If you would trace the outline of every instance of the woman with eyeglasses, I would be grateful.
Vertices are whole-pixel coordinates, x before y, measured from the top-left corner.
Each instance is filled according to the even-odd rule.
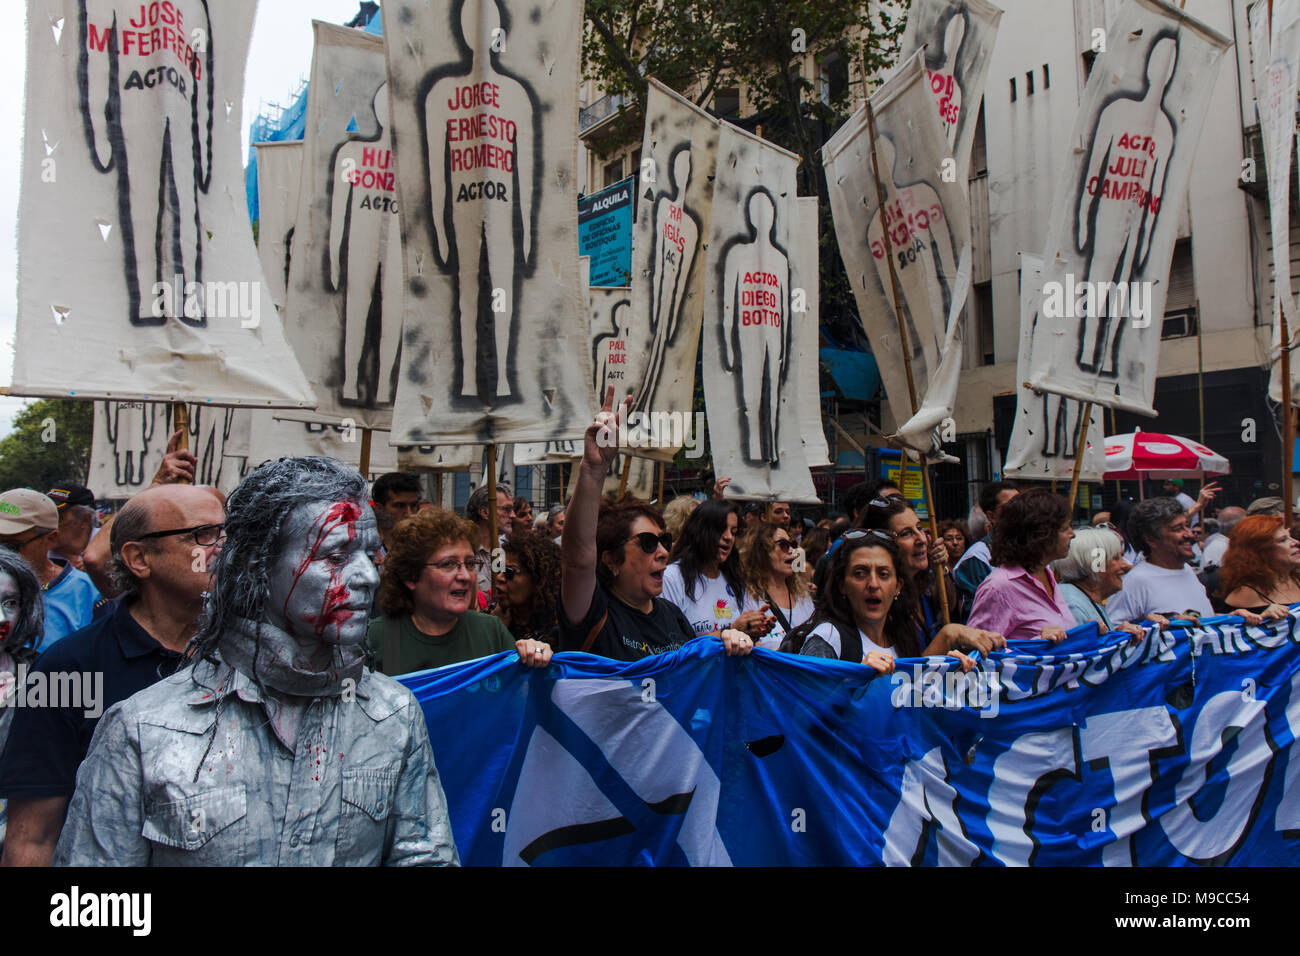
[[[398,524],[390,534],[390,545],[382,567],[379,592],[380,617],[371,623],[367,638],[376,660],[375,668],[391,675],[409,673],[516,650],[525,665],[539,667],[548,665],[553,651],[545,642],[533,639],[517,640],[498,617],[475,610],[479,561],[474,545],[476,529],[470,522],[440,508],[429,508]]]
[[[542,532],[516,530],[509,535],[503,545],[504,568],[494,575],[493,593],[495,601],[493,614],[501,620],[516,639],[542,641],[553,647],[557,641],[556,603],[560,586],[560,548]]]
[[[948,558],[954,566],[973,542],[964,521],[949,519],[939,522],[937,530],[940,538],[946,548]]]
[[[696,636],[720,635],[723,630],[734,628],[756,639],[762,637],[771,626],[761,610],[745,611],[746,593],[739,551],[736,545],[739,522],[738,508],[734,503],[711,499],[702,503],[687,519],[663,577],[663,597],[679,607],[691,624]]]
[[[1035,488],[1021,493],[999,508],[990,543],[993,572],[979,585],[968,622],[971,626],[1001,631],[1008,639],[1042,639],[1058,642],[1065,639],[1067,630],[1076,624],[1049,564],[1068,555],[1074,532],[1065,498],[1044,488]]]
[[[761,614],[767,609],[775,620],[773,627],[757,644],[761,647],[777,649],[786,635],[812,616],[815,607],[803,576],[794,571],[798,550],[786,529],[772,524],[764,523],[745,536],[740,547],[747,594],[745,610]]]
[[[921,631],[913,610],[916,600],[913,578],[907,572],[908,560],[889,531],[859,529],[848,533],[831,558],[830,568],[811,619],[791,633],[780,649],[803,655],[862,663],[882,673],[892,673],[897,658],[944,655],[960,658],[963,670],[970,670],[975,664],[964,652],[977,650],[984,654],[1006,647],[1002,635],[957,624],[942,626],[932,638]]]
[[[862,523],[864,530],[877,530],[889,533],[897,544],[904,563],[903,570],[914,586],[909,596],[909,607],[923,633],[932,637],[944,626],[933,566],[949,564],[947,550],[943,542],[932,542],[915,511],[904,498],[872,498],[865,509]],[[950,617],[956,617],[958,607],[956,587],[946,574],[943,582],[947,590]]]
[[[603,484],[617,450],[618,423],[626,419],[632,398],[626,398],[614,412],[614,387],[606,391],[603,408],[584,436],[584,452],[561,540],[562,580],[559,612],[560,650],[579,650],[618,660],[631,661],[680,648],[695,637],[694,629],[678,607],[661,597],[672,541],[657,510],[643,502],[602,503]],[[748,654],[754,642],[744,633],[728,628],[721,636],[728,654]]]

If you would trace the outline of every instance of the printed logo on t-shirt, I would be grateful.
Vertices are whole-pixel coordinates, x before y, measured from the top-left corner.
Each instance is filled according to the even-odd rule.
[[[733,615],[729,603],[726,599],[721,599],[716,602],[714,610],[714,616],[715,620],[730,620]]]

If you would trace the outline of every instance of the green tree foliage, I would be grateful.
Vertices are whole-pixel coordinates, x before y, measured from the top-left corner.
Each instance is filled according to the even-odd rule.
[[[0,441],[0,491],[25,487],[45,492],[62,482],[69,481],[85,484],[88,476],[93,429],[93,403],[42,399],[32,402],[15,417],[13,432]]]

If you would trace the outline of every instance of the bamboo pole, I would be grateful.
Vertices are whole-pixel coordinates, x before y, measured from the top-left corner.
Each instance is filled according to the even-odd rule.
[[[372,447],[373,433],[370,428],[362,428],[359,464],[359,471],[364,479],[369,480],[371,458],[372,454]]]
[[[915,416],[918,406],[915,382],[911,362],[910,344],[900,306],[899,282],[893,259],[893,251],[884,192],[880,171],[874,110],[868,97],[866,104],[868,131],[871,141],[873,176],[876,187],[879,214],[884,238],[885,256],[889,269],[892,303],[897,322],[909,391],[910,413]],[[932,543],[938,540],[937,522],[929,475],[929,464],[922,455],[920,462],[923,490],[927,506],[929,529]],[[942,619],[945,626],[951,621],[945,578],[946,567],[939,564],[936,575]],[[900,482],[905,480],[906,449],[900,449]]]
[[[176,450],[189,450],[189,424],[188,405],[184,402],[175,402],[173,406],[173,420],[174,430],[179,430],[181,436]]]
[[[1075,448],[1075,455],[1068,502],[1068,512],[1072,520],[1076,500],[1081,472],[1081,468],[1087,433],[1091,421],[1093,406],[1093,402],[1084,402],[1080,412],[1080,420],[1076,435]]]

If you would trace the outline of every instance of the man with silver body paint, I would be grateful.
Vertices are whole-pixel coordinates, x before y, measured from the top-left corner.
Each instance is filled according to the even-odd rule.
[[[372,558],[380,542],[363,478],[332,459],[313,457],[271,461],[250,474],[229,498],[225,544],[215,562],[213,588],[195,644],[195,664],[110,709],[96,730],[55,856],[55,865],[455,865],[459,862],[421,708],[407,688],[363,666],[363,643],[378,577]]]

